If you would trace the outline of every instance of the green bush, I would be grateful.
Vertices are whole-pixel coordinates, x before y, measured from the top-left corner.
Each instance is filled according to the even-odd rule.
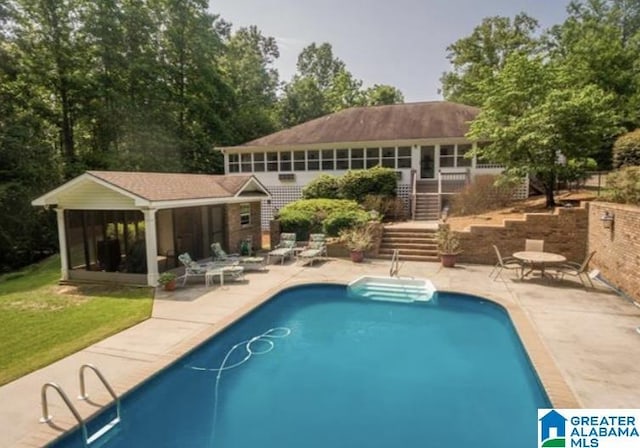
[[[338,236],[343,229],[354,227],[366,224],[369,220],[369,214],[362,210],[349,210],[347,211],[335,211],[326,218],[323,223],[323,231],[329,236]]]
[[[607,188],[608,190],[606,196],[608,200],[615,202],[640,205],[640,166],[626,167],[609,174],[606,179]]]
[[[613,164],[614,168],[621,168],[627,166],[640,166],[640,129],[633,130],[634,131],[624,134],[617,139],[613,146]]]
[[[359,201],[369,194],[373,194],[394,197],[396,196],[397,179],[395,170],[388,168],[377,167],[365,170],[349,171],[340,179],[340,190],[344,198]]]
[[[339,177],[327,174],[322,174],[305,186],[302,191],[302,195],[304,199],[312,199],[319,198],[336,199],[340,198],[340,192]]]
[[[595,171],[597,168],[597,162],[591,158],[583,158],[581,159],[569,159],[566,165],[562,167],[558,176],[558,180],[562,182],[566,182],[570,188],[572,187],[579,188],[589,177],[588,171]]]
[[[281,228],[283,232],[291,232],[296,233],[298,241],[305,241],[308,237],[309,233],[323,232],[323,222],[330,216],[335,213],[345,213],[350,211],[357,212],[362,210],[355,201],[335,199],[303,199],[288,204],[280,210],[280,216]]]

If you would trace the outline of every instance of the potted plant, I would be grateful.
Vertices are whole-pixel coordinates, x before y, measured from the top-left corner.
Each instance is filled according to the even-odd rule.
[[[458,238],[448,225],[438,228],[437,237],[438,247],[441,259],[442,266],[447,267],[454,267],[457,259],[457,255],[461,253],[460,242]]]
[[[172,291],[176,289],[176,281],[177,277],[175,273],[167,271],[163,273],[159,276],[158,283],[161,287],[162,285],[165,291]]]
[[[340,240],[350,252],[352,261],[355,262],[362,262],[364,258],[364,252],[370,249],[373,244],[373,234],[370,230],[367,225],[357,225],[357,226],[342,230],[340,233]]]

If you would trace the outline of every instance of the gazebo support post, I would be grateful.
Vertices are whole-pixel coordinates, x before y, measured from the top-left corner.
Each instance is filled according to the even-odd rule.
[[[57,224],[58,229],[59,247],[60,251],[61,273],[61,279],[65,281],[69,279],[69,265],[67,245],[65,220],[63,208],[56,208]]]
[[[155,215],[157,210],[155,209],[148,209],[143,211],[145,222],[145,239],[147,266],[147,284],[150,286],[156,286],[159,275],[157,257],[157,246],[156,223]]]

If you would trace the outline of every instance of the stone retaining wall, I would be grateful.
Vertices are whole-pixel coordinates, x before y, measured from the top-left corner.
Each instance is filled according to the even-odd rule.
[[[503,256],[508,256],[515,252],[524,250],[525,239],[544,239],[544,251],[563,254],[570,261],[582,261],[587,253],[588,213],[588,203],[583,203],[580,207],[556,209],[554,213],[525,214],[525,220],[517,220],[505,219],[503,226],[492,226],[472,225],[468,231],[456,232],[460,240],[463,252],[457,259],[461,262],[484,264],[494,264],[498,261],[492,245],[496,245]]]

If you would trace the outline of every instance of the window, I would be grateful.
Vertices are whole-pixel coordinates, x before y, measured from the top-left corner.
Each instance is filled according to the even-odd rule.
[[[315,171],[319,170],[320,166],[319,165],[319,151],[317,150],[309,150],[307,153],[307,169],[310,171]]]
[[[349,150],[347,149],[337,149],[336,152],[336,169],[339,170],[348,170],[349,168]]]
[[[294,154],[294,171],[305,171],[306,169],[306,155],[305,151],[294,151],[293,156]]]
[[[263,153],[255,153],[253,154],[254,166],[254,172],[264,172],[265,170],[265,154]]]
[[[241,204],[240,207],[240,222],[241,226],[247,226],[251,224],[251,209],[250,204]]]
[[[411,147],[399,147],[397,150],[397,168],[411,168],[412,165],[411,160]]]
[[[392,148],[386,147],[388,148],[382,148],[382,167],[392,168],[396,168],[395,162],[396,148]]]
[[[366,151],[366,168],[372,168],[380,164],[380,148],[367,148]]]
[[[239,163],[239,155],[237,154],[229,154],[229,173],[238,173],[240,168]]]
[[[280,171],[291,171],[292,166],[291,159],[291,152],[286,151],[288,152],[281,152],[280,155]]]
[[[465,144],[463,145],[458,145],[457,148],[456,166],[461,167],[470,167],[472,164],[472,158],[466,158],[465,156],[473,147],[469,144]]]
[[[455,145],[440,145],[440,167],[455,167]]]
[[[276,152],[268,152],[267,155],[267,171],[272,172],[278,171],[278,153]]]
[[[363,169],[364,167],[364,149],[351,149],[351,169]]]
[[[322,170],[334,170],[334,153],[333,149],[329,149],[331,150],[322,150],[321,155],[322,153]]]
[[[248,153],[249,154],[241,154],[241,170],[243,173],[246,172],[251,172],[252,170],[252,154]]]

